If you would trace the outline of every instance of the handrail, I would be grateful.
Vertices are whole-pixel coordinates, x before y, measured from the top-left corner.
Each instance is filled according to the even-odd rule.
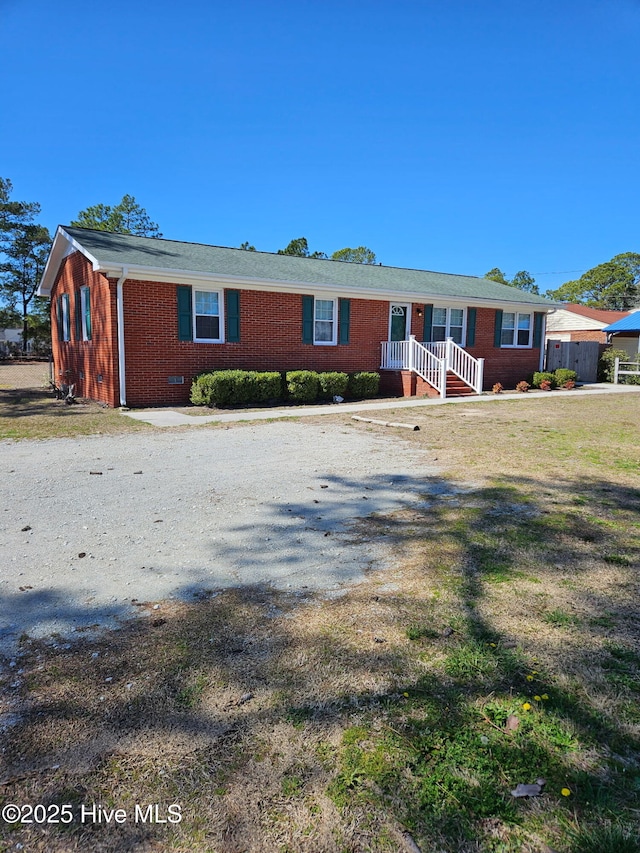
[[[416,373],[437,390],[442,397],[446,397],[446,367],[445,360],[437,357],[426,347],[415,339],[413,335],[407,341],[382,341],[381,369],[409,369]]]
[[[484,358],[476,359],[450,338],[446,338],[446,353],[447,368],[461,379],[478,393],[482,393],[483,381]]]
[[[418,342],[413,334],[407,341],[382,341],[382,351],[381,368],[386,369],[408,369],[414,371],[437,390],[442,397],[446,397],[446,373],[450,371],[460,378],[477,393],[482,393],[483,382],[484,358],[476,359],[449,337],[445,341],[424,343]]]

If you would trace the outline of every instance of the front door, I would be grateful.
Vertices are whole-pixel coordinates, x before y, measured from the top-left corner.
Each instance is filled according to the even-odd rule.
[[[389,341],[402,341],[408,339],[407,326],[408,310],[409,306],[405,304],[390,303],[390,320]]]

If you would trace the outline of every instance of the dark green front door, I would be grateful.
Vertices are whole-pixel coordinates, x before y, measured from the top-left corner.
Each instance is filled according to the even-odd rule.
[[[407,313],[407,305],[391,304],[390,341],[402,341],[406,339]]]

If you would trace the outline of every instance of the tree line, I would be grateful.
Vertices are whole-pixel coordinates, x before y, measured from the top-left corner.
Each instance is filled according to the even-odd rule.
[[[26,352],[28,340],[47,345],[50,339],[49,300],[36,295],[53,239],[47,229],[36,221],[41,209],[37,202],[18,201],[12,198],[13,187],[10,179],[0,178],[0,328],[22,328],[22,349]],[[624,310],[640,305],[640,253],[628,252],[616,256],[584,273],[581,277],[543,295],[560,302],[575,302],[597,308]],[[96,204],[80,211],[72,226],[156,238],[162,237],[159,227],[131,195],[125,195],[117,205]],[[341,248],[328,255],[319,250],[311,251],[306,236],[292,239],[287,246],[277,250],[278,254],[300,257],[325,259],[362,264],[377,264],[376,254],[366,246]],[[483,277],[534,294],[539,294],[539,289],[532,275],[525,270],[519,271],[510,279],[496,266]],[[256,251],[256,247],[245,241],[239,248],[246,251]]]
[[[577,280],[568,281],[555,290],[548,290],[543,296],[559,302],[583,304],[594,308],[624,311],[640,306],[640,253],[626,252],[615,256],[610,260],[587,271]],[[539,290],[534,278],[526,270],[518,271],[510,281],[499,268],[492,268],[484,277],[522,290],[530,293],[539,294]]]

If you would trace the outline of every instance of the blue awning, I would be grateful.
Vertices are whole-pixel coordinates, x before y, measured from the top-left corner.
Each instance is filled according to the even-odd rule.
[[[634,312],[610,325],[602,329],[603,332],[608,333],[612,333],[631,332],[640,333],[640,311],[634,311]]]

